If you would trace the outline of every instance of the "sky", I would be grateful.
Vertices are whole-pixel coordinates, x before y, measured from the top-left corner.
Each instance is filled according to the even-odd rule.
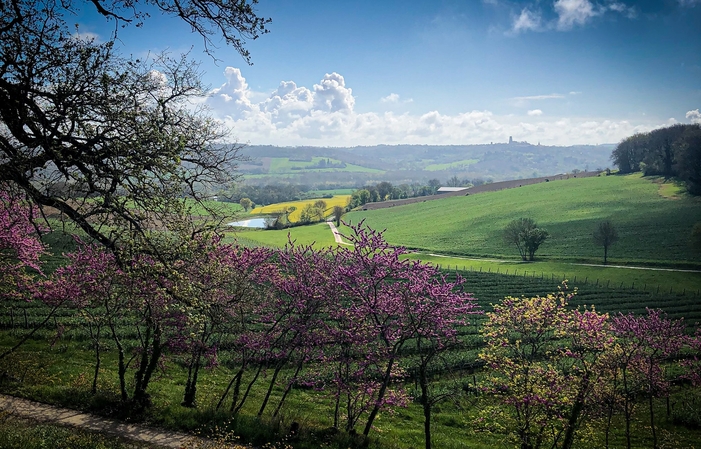
[[[176,19],[155,13],[139,28],[131,26],[119,31],[121,51],[127,55],[143,55],[166,50],[174,54],[185,52],[198,61],[210,94],[200,102],[231,131],[229,139],[248,144],[343,146],[387,144],[475,144],[513,140],[555,145],[616,143],[633,134],[676,123],[701,123],[701,0],[567,0],[373,1],[259,0],[258,15],[271,18],[269,33],[247,43],[253,65],[249,65],[234,49],[216,41],[215,60],[203,52],[202,38]],[[80,31],[106,39],[115,27],[88,13],[76,16]]]

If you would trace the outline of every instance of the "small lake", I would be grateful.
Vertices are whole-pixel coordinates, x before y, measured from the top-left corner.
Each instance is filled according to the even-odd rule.
[[[266,218],[252,218],[254,219],[243,220],[229,223],[226,225],[233,226],[241,227],[258,228],[265,228],[266,224],[265,222]]]

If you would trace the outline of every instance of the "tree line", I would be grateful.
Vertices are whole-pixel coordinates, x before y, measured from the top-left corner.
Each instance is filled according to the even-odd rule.
[[[394,185],[392,183],[385,181],[374,184],[367,185],[353,192],[349,206],[349,210],[367,203],[410,198],[433,195],[437,193],[438,189],[443,186],[439,179],[434,178],[429,180],[427,184],[422,184],[418,183]],[[491,178],[485,181],[481,178],[476,178],[471,180],[466,178],[461,179],[456,176],[453,176],[446,181],[446,186],[451,187],[471,187],[491,183]]]
[[[245,184],[238,184],[232,188],[227,192],[223,192],[223,201],[241,203],[241,199],[247,199],[248,208],[252,205],[259,205],[263,206],[282,202],[297,201],[308,199],[319,198],[315,194],[311,193],[311,187],[306,185],[280,184],[267,184],[262,186]]]
[[[618,166],[620,173],[642,172],[645,176],[658,175],[667,178],[676,178],[685,183],[687,191],[695,196],[701,194],[701,124],[678,124],[668,127],[659,129],[646,133],[638,133],[621,141],[612,153],[611,159]]]

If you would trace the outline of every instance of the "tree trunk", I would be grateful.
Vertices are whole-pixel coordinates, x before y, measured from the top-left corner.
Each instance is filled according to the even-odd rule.
[[[650,421],[651,431],[653,439],[653,448],[658,449],[658,443],[655,425],[654,405],[653,400],[653,395],[654,391],[652,381],[652,373],[653,361],[651,357],[649,360],[648,387],[649,404],[650,414]]]
[[[191,408],[195,406],[196,391],[196,387],[201,358],[201,349],[198,349],[196,354],[190,364],[188,371],[188,377],[185,388],[184,396],[182,404],[183,406]]]
[[[604,265],[608,264],[607,263],[607,252],[608,246],[606,245],[604,245]]]
[[[162,350],[160,339],[161,334],[159,326],[153,327],[153,337],[150,346],[149,344],[151,329],[150,325],[147,330],[140,366],[135,375],[135,386],[133,398],[140,406],[148,406],[148,395],[146,392],[152,375],[157,368]],[[151,347],[150,355],[148,345]]]
[[[113,340],[117,346],[118,352],[118,375],[120,384],[120,388],[121,396],[122,401],[127,401],[128,397],[125,378],[126,372],[125,355],[123,346],[119,338],[116,333],[114,323],[110,322],[109,324],[112,335]]]
[[[259,417],[261,417],[268,403],[278,375],[284,364],[281,360],[276,367],[272,378],[262,404],[257,415]]]
[[[368,436],[375,418],[379,412],[380,407],[380,403],[384,397],[387,388],[390,380],[392,367],[394,362],[394,356],[393,354],[388,362],[387,368],[385,372],[383,381],[377,396],[376,402],[368,418],[363,434],[366,438]]]
[[[629,409],[629,394],[627,378],[627,371],[625,366],[622,371],[623,375],[624,395],[624,412],[626,428],[626,433],[625,431],[626,439],[627,449],[631,449],[631,437],[630,430],[631,412]]]
[[[589,387],[589,379],[585,376],[582,380],[582,386],[581,384],[574,403],[572,409],[568,422],[562,447],[562,449],[571,449],[574,442],[574,437],[577,426],[577,422],[582,411],[583,410],[586,393]]]
[[[292,381],[288,383],[288,384],[272,416],[276,417],[281,409],[282,406],[293,385]],[[294,374],[292,379],[295,380],[302,367],[303,363],[304,362],[300,361]]]
[[[428,382],[426,370],[426,366],[421,366],[419,371],[421,394],[421,403],[423,408],[424,420],[425,449],[431,449],[432,445],[431,434],[431,404],[428,392]]]
[[[90,327],[90,332],[93,336],[93,340],[95,347],[95,354],[96,362],[94,372],[93,380],[91,390],[91,394],[95,395],[97,391],[97,385],[100,367],[101,363],[100,342],[100,329],[99,325],[97,329],[93,335],[92,324]]]
[[[237,373],[236,373],[227,386],[218,403],[215,410],[219,410],[227,396],[232,386],[236,383],[234,394],[234,403],[238,400],[237,398],[238,394],[238,390],[240,386],[241,378],[244,371],[244,367],[242,366]]]
[[[260,365],[257,370],[255,375],[249,383],[245,392],[238,405],[233,401],[230,410],[233,414],[237,414],[243,406],[251,390],[259,375],[262,370],[262,365]]]

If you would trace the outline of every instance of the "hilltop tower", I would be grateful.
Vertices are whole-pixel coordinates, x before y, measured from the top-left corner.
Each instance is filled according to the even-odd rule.
[[[512,136],[509,136],[509,143],[510,145],[513,144],[513,140]]]

